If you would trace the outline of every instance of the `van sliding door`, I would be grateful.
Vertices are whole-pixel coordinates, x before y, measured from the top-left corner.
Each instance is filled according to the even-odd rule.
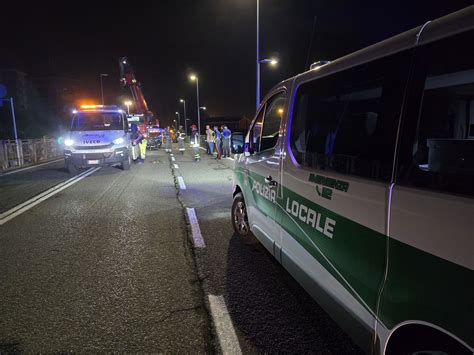
[[[290,122],[282,176],[283,198],[278,210],[282,231],[282,263],[344,327],[366,349],[371,347],[379,291],[383,281],[386,265],[388,192],[392,175],[395,145],[401,107],[409,70],[411,50],[356,66],[312,80],[299,79],[294,83],[297,87]]]

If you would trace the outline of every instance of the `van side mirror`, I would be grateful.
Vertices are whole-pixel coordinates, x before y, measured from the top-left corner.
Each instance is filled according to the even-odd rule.
[[[240,154],[244,152],[243,146],[239,144],[240,145],[234,144],[232,144],[231,148],[231,152],[234,154]]]

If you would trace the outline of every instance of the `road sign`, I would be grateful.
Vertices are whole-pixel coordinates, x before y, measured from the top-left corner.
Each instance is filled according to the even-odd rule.
[[[5,97],[7,93],[6,87],[2,84],[0,84],[0,99]]]

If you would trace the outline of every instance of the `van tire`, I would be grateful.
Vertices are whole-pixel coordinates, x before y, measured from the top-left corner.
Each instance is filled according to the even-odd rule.
[[[72,163],[68,163],[66,166],[67,171],[72,175],[76,175],[78,172],[78,168]]]
[[[233,200],[232,209],[231,211],[233,228],[236,233],[241,236],[245,236],[249,235],[250,231],[249,223],[248,221],[247,210],[243,196],[241,192],[238,192],[235,196]]]
[[[130,155],[128,155],[126,160],[121,164],[122,170],[126,171],[130,170],[131,164],[131,159]]]

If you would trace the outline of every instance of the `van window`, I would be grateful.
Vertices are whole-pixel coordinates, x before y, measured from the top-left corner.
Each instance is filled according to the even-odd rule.
[[[273,148],[276,146],[278,139],[280,128],[280,124],[284,113],[285,103],[285,94],[282,92],[271,98],[266,104],[262,134],[260,151],[262,151]]]
[[[262,130],[264,114],[265,110],[265,106],[263,106],[258,114],[253,127],[252,128],[250,132],[250,139],[249,144],[251,151],[255,153],[260,151],[260,142]]]
[[[285,101],[285,92],[280,92],[269,99],[261,109],[250,132],[250,142],[249,142],[251,150],[255,153],[273,148],[276,146],[278,139],[281,121],[284,113]]]
[[[416,64],[418,85],[421,95],[417,94],[418,102],[407,114],[406,119],[411,121],[404,130],[406,154],[401,154],[399,171],[400,183],[441,191],[474,195],[474,52],[470,46],[474,41],[474,30],[423,46],[417,49]]]
[[[411,50],[400,53],[351,68],[301,85],[298,89],[295,100],[291,126],[290,141],[291,150],[297,162],[302,166],[386,181],[390,180],[392,175],[394,150],[402,100],[408,74]]]

